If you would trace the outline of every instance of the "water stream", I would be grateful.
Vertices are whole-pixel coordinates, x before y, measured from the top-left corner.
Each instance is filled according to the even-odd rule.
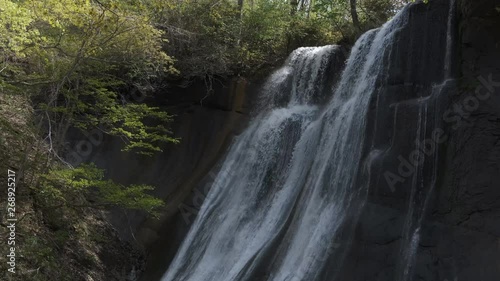
[[[350,222],[349,215],[364,202],[367,187],[358,185],[356,180],[361,159],[368,106],[377,79],[387,71],[383,62],[386,52],[390,52],[394,36],[407,20],[407,14],[403,12],[381,28],[367,32],[361,37],[353,48],[336,89],[322,89],[324,76],[332,74],[325,72],[331,57],[341,50],[335,46],[300,48],[291,54],[285,66],[272,75],[263,91],[261,112],[233,144],[217,177],[195,221],[170,267],[163,277],[162,281],[220,281],[267,280],[280,281],[303,280],[319,280],[327,262],[340,264],[343,256],[336,244],[345,225]],[[325,93],[331,97],[325,106],[317,103]]]

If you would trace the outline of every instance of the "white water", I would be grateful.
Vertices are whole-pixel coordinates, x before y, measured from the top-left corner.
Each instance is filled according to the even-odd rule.
[[[403,242],[401,245],[401,256],[397,280],[402,281],[407,281],[412,280],[420,239],[420,231],[426,211],[436,186],[439,149],[437,145],[435,149],[429,157],[432,161],[432,175],[428,183],[424,183],[424,165],[417,165],[415,174],[412,179],[412,186],[408,203],[408,210],[403,231]],[[452,57],[453,32],[456,3],[455,0],[450,0],[448,14],[446,47],[444,65],[444,81],[433,88],[430,96],[423,98],[418,102],[419,112],[417,126],[417,137],[418,143],[415,149],[420,150],[420,144],[425,140],[431,138],[432,133],[425,130],[429,127],[427,123],[429,114],[432,116],[430,121],[433,128],[440,128],[442,124],[440,118],[443,114],[438,111],[437,101],[442,98],[442,94],[447,94],[446,90],[456,82],[453,79],[452,71],[453,55]],[[418,191],[421,198],[417,198]],[[421,155],[426,158],[425,154]]]
[[[395,34],[406,22],[407,16],[404,11],[380,29],[370,31],[361,37],[355,45],[336,89],[322,89],[325,76],[334,74],[325,72],[330,57],[340,50],[334,46],[311,48],[300,48],[292,53],[286,65],[271,76],[264,90],[261,102],[262,111],[233,144],[194,223],[162,281],[230,281],[259,280],[280,281],[319,280],[326,267],[341,266],[343,256],[339,239],[346,225],[354,223],[349,215],[362,205],[367,187],[358,185],[357,179],[365,136],[366,116],[369,102],[378,78],[386,72],[383,59],[393,43]],[[317,103],[325,93],[332,96],[326,106],[320,107]]]

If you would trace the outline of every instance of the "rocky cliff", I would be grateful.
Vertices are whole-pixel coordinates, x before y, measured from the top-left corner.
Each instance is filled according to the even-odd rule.
[[[157,93],[154,99],[147,99],[138,92],[130,97],[142,102],[149,102],[161,107],[174,116],[172,131],[175,137],[181,140],[179,144],[168,144],[162,147],[163,152],[150,157],[121,152],[124,143],[119,139],[106,136],[98,132],[90,132],[82,134],[77,132],[70,134],[69,145],[72,152],[68,157],[73,161],[91,161],[107,171],[107,177],[124,184],[148,184],[156,187],[154,195],[165,200],[166,206],[159,219],[149,218],[143,213],[133,211],[115,210],[110,213],[110,220],[123,240],[130,242],[144,252],[148,261],[148,276],[161,274],[177,248],[202,203],[206,193],[200,183],[210,181],[210,171],[216,166],[219,159],[225,152],[232,139],[247,123],[251,102],[258,91],[259,85],[240,78],[206,81],[192,81],[188,83],[174,83],[163,93]],[[161,256],[161,259],[155,259],[158,265],[148,259],[148,255]]]
[[[369,131],[373,138],[366,148],[370,193],[358,226],[349,257],[345,264],[342,280],[450,280],[500,280],[500,176],[498,172],[500,167],[500,118],[500,17],[498,1],[441,1],[435,0],[426,5],[422,3],[411,6],[410,22],[401,32],[398,46],[387,59],[393,70],[381,85],[380,93],[373,101]],[[381,157],[370,158],[373,153]]]
[[[429,4],[419,3],[411,5],[409,20],[397,35],[398,45],[388,53],[385,59],[391,70],[387,76],[380,77],[371,102],[367,134],[371,138],[365,143],[360,183],[370,186],[360,218],[353,214],[352,223],[355,227],[355,235],[337,242],[348,251],[342,267],[333,264],[324,274],[324,280],[331,280],[334,272],[339,280],[360,281],[416,280],[435,281],[475,280],[495,281],[500,279],[500,128],[500,2],[491,0],[431,0]],[[156,195],[166,199],[168,207],[161,221],[146,220],[141,214],[116,212],[112,218],[123,236],[147,248],[156,259],[150,261],[143,280],[159,280],[202,203],[206,193],[201,184],[211,179],[210,172],[224,153],[232,137],[245,125],[248,115],[248,96],[255,95],[257,88],[238,79],[215,87],[214,94],[206,97],[203,83],[169,90],[168,99],[156,101],[177,115],[173,130],[182,140],[180,145],[166,147],[164,152],[152,159],[120,154],[118,140],[109,140],[100,145],[91,159],[110,171],[110,177],[126,183],[147,183],[158,187]]]

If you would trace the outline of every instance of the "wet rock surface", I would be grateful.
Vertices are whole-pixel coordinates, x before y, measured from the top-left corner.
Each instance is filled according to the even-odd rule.
[[[356,228],[355,235],[337,243],[348,249],[344,264],[330,264],[332,268],[341,268],[335,275],[337,281],[401,281],[405,280],[426,281],[500,281],[500,6],[500,2],[491,0],[431,0],[429,4],[418,3],[411,5],[409,22],[399,31],[397,46],[384,58],[392,71],[379,79],[377,90],[370,103],[367,134],[371,138],[365,143],[360,183],[369,185],[369,192],[359,220],[352,218]],[[210,171],[224,153],[233,136],[239,132],[248,119],[248,92],[254,98],[258,88],[239,81],[214,90],[215,94],[207,97],[202,83],[169,93],[169,99],[157,101],[177,115],[173,131],[183,140],[180,145],[166,147],[165,152],[151,159],[119,154],[118,140],[104,141],[92,159],[110,171],[110,177],[125,183],[144,183],[158,186],[157,195],[167,199],[168,208],[163,219],[159,221],[145,220],[141,213],[115,214],[113,219],[120,233],[130,240],[136,240],[158,258],[148,264],[150,268],[143,280],[158,280],[189,228],[179,206],[196,213],[206,193],[199,183],[210,180]],[[323,280],[333,280],[333,275],[326,274]]]
[[[411,21],[401,32],[399,47],[387,58],[394,72],[386,78],[387,86],[373,102],[369,130],[375,139],[365,147],[367,152],[378,151],[381,156],[370,162],[370,194],[359,223],[351,252],[345,263],[356,265],[347,267],[341,280],[424,280],[428,281],[477,280],[495,281],[500,279],[500,157],[500,82],[500,59],[500,17],[498,1],[463,1],[456,2],[451,33],[447,35],[447,23],[450,1],[430,1],[430,5],[418,4],[411,6]],[[410,156],[416,149],[424,151],[425,147],[416,143],[432,139],[436,127],[446,139],[442,144],[428,145],[429,152],[419,166]],[[410,251],[415,232],[418,237],[413,254],[413,260],[405,260],[404,255]],[[405,265],[410,263],[408,277],[404,277]],[[452,48],[446,48],[450,36],[453,43]],[[447,66],[447,56],[453,58]],[[480,95],[474,92],[480,87]]]

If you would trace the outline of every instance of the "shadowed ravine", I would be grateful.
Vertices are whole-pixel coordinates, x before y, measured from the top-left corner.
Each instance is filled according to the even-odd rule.
[[[369,31],[361,37],[353,48],[345,69],[335,89],[322,89],[324,76],[333,74],[325,72],[330,57],[341,51],[335,46],[300,48],[292,53],[285,66],[272,75],[263,90],[261,111],[233,144],[217,177],[195,221],[162,281],[200,281],[267,280],[280,281],[303,280],[322,280],[324,272],[328,271],[331,279],[332,269],[326,269],[327,264],[342,264],[349,235],[366,198],[368,187],[358,177],[365,138],[366,117],[371,96],[375,91],[377,82],[388,72],[383,61],[393,46],[395,34],[407,23],[408,15],[405,9],[380,29]],[[325,94],[329,96],[325,106],[320,104]]]
[[[0,281],[441,281],[500,281],[500,0],[172,0],[38,1],[0,0],[0,177],[1,233]]]
[[[163,281],[498,281],[500,276],[498,163],[499,147],[500,63],[498,48],[500,15],[494,8],[494,1],[432,0],[426,4],[418,1],[408,5],[386,24],[361,36],[344,64],[344,52],[337,46],[296,49],[282,68],[271,75],[262,89],[257,108],[249,125],[233,142],[196,218],[172,262],[162,267]]]

